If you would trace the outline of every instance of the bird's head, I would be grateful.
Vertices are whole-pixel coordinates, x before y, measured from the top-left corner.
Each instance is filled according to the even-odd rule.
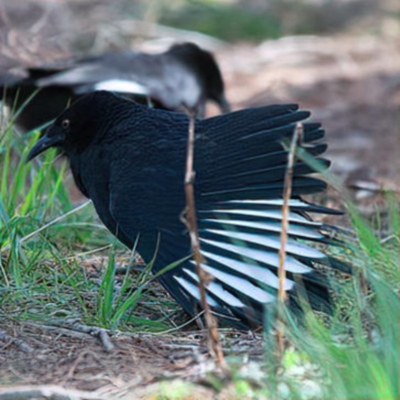
[[[230,105],[225,96],[225,90],[223,78],[219,67],[212,53],[201,48],[194,43],[186,42],[187,43],[176,44],[169,49],[168,53],[172,55],[182,62],[197,74],[198,78],[202,81],[203,87],[208,98],[216,102],[220,107],[222,112],[230,112]]]
[[[48,127],[44,134],[36,143],[30,151],[28,157],[28,162],[48,149],[54,147],[60,148],[68,157],[72,154],[81,152],[91,144],[101,139],[114,119],[109,117],[111,113],[116,113],[121,102],[125,103],[126,100],[121,99],[110,93],[105,91],[97,91],[82,97],[75,102],[60,115],[56,119],[52,125]]]

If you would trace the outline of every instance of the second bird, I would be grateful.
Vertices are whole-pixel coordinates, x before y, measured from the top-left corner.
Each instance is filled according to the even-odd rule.
[[[97,90],[106,90],[139,100],[145,101],[149,98],[155,107],[178,111],[190,111],[200,118],[205,117],[205,109],[207,101],[214,101],[220,108],[222,112],[228,112],[230,107],[225,95],[223,78],[214,56],[193,43],[175,44],[163,54],[149,54],[138,52],[115,52],[75,61],[67,60],[44,66],[30,66],[20,65],[17,60],[0,57],[0,96],[3,101],[16,112],[23,106],[16,119],[16,124],[19,130],[26,132],[39,127],[54,119],[71,103],[84,94]]]

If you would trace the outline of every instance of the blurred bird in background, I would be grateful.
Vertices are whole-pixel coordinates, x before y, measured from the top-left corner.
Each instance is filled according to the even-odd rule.
[[[21,65],[15,60],[0,54],[0,96],[7,106],[18,113],[15,121],[19,130],[26,132],[42,126],[52,120],[81,95],[96,90],[107,90],[146,103],[148,99],[154,107],[184,112],[189,111],[199,118],[205,117],[205,109],[207,101],[214,101],[223,113],[229,111],[230,107],[226,99],[222,75],[214,56],[193,43],[183,43],[174,45],[161,54],[148,54],[141,52],[111,52],[99,56],[80,59],[75,61],[71,60],[60,61],[46,65],[33,67]]]

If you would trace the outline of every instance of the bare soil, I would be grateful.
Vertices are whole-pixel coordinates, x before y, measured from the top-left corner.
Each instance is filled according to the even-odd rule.
[[[229,98],[234,100],[236,106],[241,107],[287,102],[300,104],[302,108],[311,110],[314,119],[322,123],[326,131],[326,139],[329,146],[327,155],[332,161],[332,170],[341,176],[343,181],[357,177],[389,181],[398,186],[400,182],[400,104],[400,33],[391,37],[361,36],[357,37],[341,36],[333,38],[311,37],[295,37],[267,42],[255,48],[237,46],[220,59],[226,74]]]
[[[158,381],[169,381],[179,378],[204,384],[200,394],[211,393],[207,383],[206,374],[215,368],[214,363],[208,359],[204,333],[200,331],[184,332],[177,331],[158,335],[142,333],[132,334],[123,334],[113,333],[111,338],[114,348],[108,352],[98,338],[71,328],[49,326],[31,322],[13,324],[10,320],[6,329],[10,337],[5,338],[0,335],[0,386],[31,385],[56,385],[67,388],[71,388],[85,392],[95,392],[96,396],[107,398],[138,398],[151,392],[148,386]],[[230,331],[222,332],[222,341],[225,352],[241,359],[249,357],[260,360],[262,353],[261,339],[260,335]]]

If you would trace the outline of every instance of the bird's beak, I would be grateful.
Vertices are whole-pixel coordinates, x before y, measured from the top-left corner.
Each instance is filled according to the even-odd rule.
[[[40,138],[32,148],[29,153],[27,158],[27,162],[31,161],[34,158],[49,148],[54,147],[60,144],[64,140],[65,136],[63,132],[58,133],[54,131],[54,127],[53,129],[49,128],[45,135]],[[51,136],[48,135],[51,133]]]

